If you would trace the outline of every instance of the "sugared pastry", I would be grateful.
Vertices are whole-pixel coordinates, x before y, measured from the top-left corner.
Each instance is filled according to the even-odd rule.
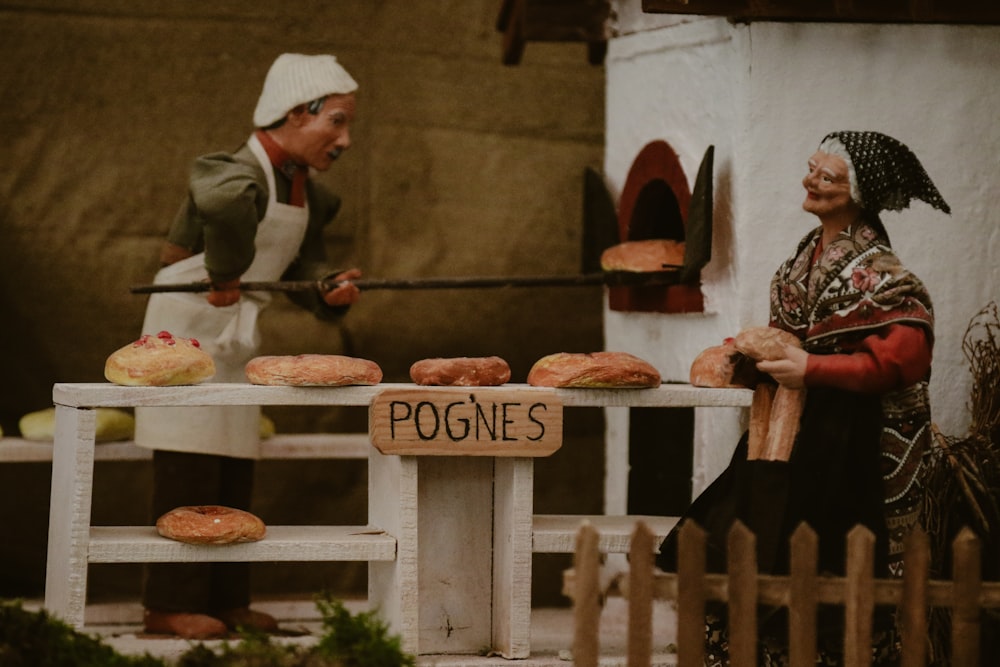
[[[196,339],[175,337],[165,330],[155,335],[144,335],[136,341],[117,350],[108,357],[105,367],[105,378],[112,383],[129,386],[164,386],[197,384],[214,376],[216,371],[212,357],[202,349]]]

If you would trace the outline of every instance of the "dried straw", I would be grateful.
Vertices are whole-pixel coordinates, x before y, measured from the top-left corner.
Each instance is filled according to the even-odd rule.
[[[934,578],[949,579],[951,574],[951,543],[961,528],[970,526],[983,542],[983,579],[1000,580],[1000,310],[994,301],[973,317],[964,336],[962,349],[971,369],[973,381],[968,407],[971,417],[970,431],[963,437],[948,437],[935,430],[934,444],[928,457],[924,487],[923,518],[924,527],[931,539],[931,573]],[[932,665],[948,664],[950,617],[948,610],[940,609],[932,613],[931,623]]]

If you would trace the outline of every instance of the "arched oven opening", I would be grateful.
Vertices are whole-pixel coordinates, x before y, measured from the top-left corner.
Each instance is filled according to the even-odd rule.
[[[609,307],[614,311],[680,313],[704,311],[704,301],[700,286],[700,270],[710,255],[711,233],[712,162],[713,148],[709,147],[702,164],[693,195],[675,152],[666,141],[658,140],[645,145],[633,162],[620,198],[618,210],[618,228],[619,242],[667,239],[685,243],[684,267],[679,270],[676,284],[620,287],[609,287]]]

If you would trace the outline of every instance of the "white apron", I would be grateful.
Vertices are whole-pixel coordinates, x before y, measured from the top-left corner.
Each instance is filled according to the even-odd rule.
[[[257,322],[260,311],[270,303],[270,293],[247,292],[233,305],[219,308],[209,304],[204,293],[158,293],[150,296],[141,333],[148,334],[168,331],[176,336],[196,339],[215,361],[217,372],[210,382],[246,383],[245,363],[258,354],[260,335]],[[242,458],[259,458],[259,406],[136,408],[135,440],[138,445],[153,449],[213,454]],[[308,220],[308,207],[297,207],[276,202],[273,168],[265,151],[254,135],[247,143],[262,166],[267,179],[269,194],[265,216],[259,223],[255,240],[256,252],[252,264],[241,277],[242,281],[277,281],[297,255],[304,238]],[[208,279],[203,252],[160,269],[154,280],[155,284],[196,282]]]

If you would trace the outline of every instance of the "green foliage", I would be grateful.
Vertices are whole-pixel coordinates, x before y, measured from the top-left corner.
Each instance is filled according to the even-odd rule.
[[[25,610],[18,601],[0,601],[0,667],[165,667],[163,662],[148,655],[140,657],[127,657],[119,654],[96,637],[81,633],[43,611],[35,612]]]
[[[272,642],[266,634],[252,633],[243,633],[240,642],[234,645],[224,642],[219,650],[214,651],[199,643],[187,651],[178,660],[177,667],[326,667],[329,663],[314,661],[308,650],[293,646],[283,646]]]
[[[402,652],[400,638],[389,635],[387,627],[373,611],[352,615],[340,601],[327,596],[317,598],[317,605],[321,613],[324,633],[317,645],[309,647],[273,643],[268,635],[260,633],[243,633],[238,643],[223,642],[215,651],[202,643],[195,644],[174,663],[178,667],[415,667],[415,657]],[[166,663],[147,654],[141,657],[123,656],[96,637],[81,633],[43,611],[33,612],[24,610],[20,603],[0,601],[0,667],[169,667]]]
[[[211,651],[203,645],[197,645],[183,654],[177,667],[415,667],[415,658],[403,652],[399,638],[388,634],[387,626],[372,612],[361,612],[353,616],[340,601],[326,595],[317,598],[317,606],[321,613],[324,632],[318,644],[310,648],[283,646],[273,643],[267,635],[254,633],[244,634],[241,642],[235,646],[224,642],[220,651]]]
[[[316,600],[323,619],[324,634],[316,650],[322,656],[333,660],[344,667],[415,667],[415,658],[402,651],[399,637],[389,635],[387,627],[375,612],[360,612],[353,616],[340,601],[327,596],[322,596]]]

